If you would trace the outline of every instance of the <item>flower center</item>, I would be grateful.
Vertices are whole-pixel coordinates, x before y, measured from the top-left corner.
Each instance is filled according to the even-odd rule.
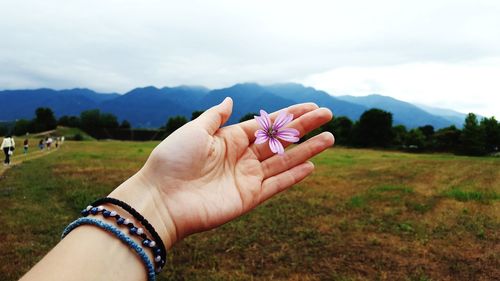
[[[268,129],[267,133],[269,137],[274,138],[275,138],[277,132],[278,131],[274,130],[272,127]]]

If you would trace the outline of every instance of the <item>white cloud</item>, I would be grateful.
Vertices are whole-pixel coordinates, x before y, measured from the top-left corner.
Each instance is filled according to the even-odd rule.
[[[462,1],[458,0],[424,1],[330,1],[259,0],[251,1],[216,0],[213,1],[115,0],[102,1],[94,0],[55,1],[56,0],[0,1],[0,88],[51,87],[56,88],[87,87],[101,91],[114,91],[123,92],[137,86],[156,85],[200,84],[210,87],[221,87],[244,81],[253,81],[265,83],[293,81],[308,81],[325,73],[364,69],[384,69],[386,73],[400,73],[395,69],[424,67],[432,72],[439,72],[439,67],[446,67],[449,73],[471,73],[479,68],[489,73],[486,67],[474,64],[492,62],[491,68],[498,68],[500,53],[500,1]],[[372,85],[367,88],[366,83],[351,83],[353,90],[378,89],[381,94],[388,94],[398,87],[386,88],[390,77],[384,78],[371,79]],[[477,83],[469,78],[468,86],[446,86],[445,82],[461,82],[461,79],[436,80],[435,88],[450,89],[466,87],[482,89],[483,76],[472,75]],[[427,102],[434,105],[439,100],[455,100],[446,94],[440,94]],[[418,84],[419,78],[415,76],[400,78],[413,85]],[[468,110],[456,99],[457,103],[449,103],[452,108]],[[359,81],[366,78],[353,76],[349,78]],[[477,105],[478,110],[483,110],[481,105]],[[319,85],[327,82],[315,81]],[[435,83],[431,78],[425,81]]]
[[[447,63],[416,63],[376,67],[346,67],[311,75],[299,81],[307,85],[317,87],[335,95],[353,95],[357,96],[377,93],[394,97],[405,101],[428,104],[445,108],[452,108],[465,113],[473,112],[488,116],[500,116],[500,84],[498,79],[500,71],[500,58],[472,63],[463,63],[459,64]]]

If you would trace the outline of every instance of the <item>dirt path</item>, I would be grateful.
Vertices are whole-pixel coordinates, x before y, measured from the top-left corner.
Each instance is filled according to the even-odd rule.
[[[10,166],[5,166],[1,164],[0,172],[0,176],[7,170],[12,167],[20,164],[25,161],[31,160],[45,156],[50,154],[58,150],[59,148],[58,149],[44,150],[42,151],[38,149],[36,151],[32,152],[28,152],[27,154],[23,154],[22,151],[12,157],[11,158],[11,162]],[[1,162],[3,163],[4,156],[2,151],[2,155]]]

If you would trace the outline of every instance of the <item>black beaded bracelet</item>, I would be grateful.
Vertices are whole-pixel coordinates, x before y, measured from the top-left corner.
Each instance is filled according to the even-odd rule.
[[[102,205],[107,203],[115,205],[120,207],[126,211],[130,214],[138,221],[142,224],[151,235],[158,245],[158,246],[154,248],[154,252],[155,256],[160,254],[162,267],[166,264],[166,249],[162,240],[152,225],[137,211],[132,207],[126,203],[120,200],[113,198],[109,197],[105,197],[97,200],[90,205],[94,207],[97,206]]]

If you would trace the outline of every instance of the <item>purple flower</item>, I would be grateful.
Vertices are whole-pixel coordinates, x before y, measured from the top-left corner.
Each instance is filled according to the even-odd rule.
[[[255,133],[256,141],[255,139],[255,144],[262,144],[269,140],[269,147],[273,153],[284,154],[284,148],[278,139],[293,143],[297,142],[299,139],[299,131],[295,129],[291,128],[282,128],[293,120],[293,115],[282,111],[280,113],[272,125],[268,113],[263,110],[260,110],[260,116],[253,116],[262,128],[258,129]]]

